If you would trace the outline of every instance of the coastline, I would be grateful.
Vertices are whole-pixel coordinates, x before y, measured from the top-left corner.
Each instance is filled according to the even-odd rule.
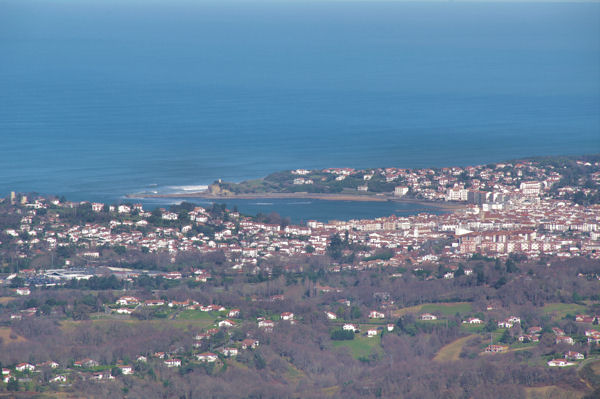
[[[131,199],[138,198],[180,198],[191,199],[195,198],[208,200],[219,201],[231,199],[248,199],[252,200],[267,199],[312,199],[333,201],[372,202],[387,202],[410,203],[441,209],[447,211],[454,211],[465,207],[465,203],[446,202],[442,202],[409,198],[400,198],[389,195],[375,195],[310,193],[303,192],[297,193],[278,193],[274,192],[268,193],[255,193],[235,194],[217,195],[206,192],[186,192],[184,193],[154,194],[142,194],[138,195],[132,194],[126,196]]]

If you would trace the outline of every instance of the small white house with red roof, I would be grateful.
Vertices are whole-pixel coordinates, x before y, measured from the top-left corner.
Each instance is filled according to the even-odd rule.
[[[131,296],[121,296],[116,302],[117,305],[126,306],[135,305],[139,304],[139,299],[135,297]]]
[[[514,325],[514,323],[508,320],[502,320],[504,321],[499,321],[497,324],[499,328],[512,328]]]
[[[280,314],[281,318],[281,319],[285,321],[289,321],[294,319],[294,314],[291,312],[284,312]]]
[[[553,367],[565,367],[574,365],[575,363],[567,361],[566,359],[553,359],[547,362],[548,366]]]
[[[27,363],[20,363],[14,368],[18,371],[24,372],[25,371],[31,371],[35,370],[35,366],[31,364]]]
[[[54,369],[59,367],[59,363],[52,361],[45,361],[47,362],[43,362],[36,365],[36,367],[40,368],[47,367]]]
[[[556,344],[560,344],[563,343],[571,345],[574,345],[574,341],[572,337],[566,336],[557,336],[556,339]]]
[[[542,328],[538,326],[533,326],[528,329],[528,332],[531,334],[540,334],[542,332]]]
[[[254,349],[258,347],[259,345],[259,341],[251,338],[247,338],[242,341],[241,344],[242,349],[247,349],[251,348]]]
[[[334,313],[329,311],[325,311],[325,313],[328,319],[331,320],[335,320],[337,319],[337,315]]]
[[[553,327],[552,330],[555,335],[560,336],[564,336],[565,334],[565,332],[561,329],[557,327]]]
[[[218,326],[221,327],[226,327],[224,328],[233,327],[237,324],[233,321],[228,319],[226,319],[218,322]]]

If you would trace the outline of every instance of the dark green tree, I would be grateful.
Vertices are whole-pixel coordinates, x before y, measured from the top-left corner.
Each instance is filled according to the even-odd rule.
[[[7,386],[7,390],[10,391],[18,391],[19,389],[19,384],[17,379],[13,378],[12,378],[8,381]]]

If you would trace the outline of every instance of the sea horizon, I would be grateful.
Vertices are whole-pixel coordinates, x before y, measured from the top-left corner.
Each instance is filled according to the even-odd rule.
[[[411,168],[476,165],[535,156],[576,155],[600,152],[600,34],[598,3],[528,3],[294,2],[288,3],[190,2],[102,2],[90,0],[79,2],[4,1],[0,3],[0,45],[5,55],[0,67],[0,131],[3,138],[0,162],[0,193],[31,192],[109,203],[122,201],[127,194],[145,191],[170,192],[186,187],[209,185],[217,179],[236,182],[263,177],[270,173],[297,168],[318,169],[337,166],[359,168],[392,167]]]

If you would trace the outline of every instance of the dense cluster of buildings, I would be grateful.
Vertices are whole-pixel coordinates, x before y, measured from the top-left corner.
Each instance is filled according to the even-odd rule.
[[[404,217],[392,216],[369,220],[332,221],[328,222],[309,221],[305,226],[285,226],[263,223],[235,212],[215,216],[200,206],[182,215],[161,208],[161,225],[150,223],[151,212],[144,210],[141,204],[110,206],[98,203],[91,203],[92,212],[107,212],[111,219],[108,223],[68,224],[51,209],[80,207],[83,203],[62,202],[39,197],[32,200],[11,196],[10,201],[19,204],[20,226],[3,232],[20,249],[18,256],[25,257],[27,251],[53,249],[64,246],[78,247],[77,255],[92,260],[100,257],[98,248],[107,246],[155,252],[165,251],[173,255],[183,251],[224,252],[233,270],[255,271],[259,259],[276,256],[311,255],[325,254],[333,236],[338,233],[351,243],[360,243],[365,250],[359,252],[350,267],[361,268],[385,265],[399,265],[409,259],[413,264],[441,259],[459,259],[478,254],[501,257],[519,253],[532,258],[544,256],[572,257],[577,256],[600,257],[600,205],[582,206],[560,198],[561,191],[549,193],[553,184],[561,179],[560,172],[540,167],[530,161],[512,165],[502,164],[463,168],[423,169],[414,171],[391,168],[369,171],[364,180],[368,180],[376,173],[382,173],[389,182],[401,178],[408,186],[398,186],[395,191],[400,196],[410,191],[426,198],[441,200],[464,201],[464,205],[454,212],[437,215],[425,213]],[[359,173],[352,169],[327,169],[323,171],[341,177]],[[384,248],[393,253],[388,259],[373,259],[373,254]],[[443,243],[425,250],[424,244],[431,241]],[[460,181],[466,176],[470,177],[468,190]],[[207,225],[212,227],[212,232],[201,232]],[[429,186],[433,181],[437,187],[434,193]],[[303,176],[307,174],[304,169],[294,173]],[[334,271],[349,265],[333,266]]]
[[[562,179],[564,172],[560,167],[532,161],[520,161],[513,163],[500,163],[488,165],[434,169],[429,168],[418,169],[385,168],[362,170],[347,168],[331,168],[311,172],[335,176],[335,180],[342,181],[349,177],[356,177],[364,183],[357,183],[356,188],[362,187],[368,182],[378,180],[398,185],[393,194],[399,197],[409,194],[415,197],[432,200],[468,202],[478,204],[500,204],[509,198],[522,196],[537,197],[548,192]],[[586,195],[598,190],[596,188],[584,187],[586,182],[579,182],[574,185],[557,188],[552,195],[556,197],[566,197],[575,192],[581,191]],[[589,170],[591,180],[596,184],[600,182],[599,162],[576,161],[577,166]],[[291,172],[295,175],[310,175],[311,171],[301,169]]]

